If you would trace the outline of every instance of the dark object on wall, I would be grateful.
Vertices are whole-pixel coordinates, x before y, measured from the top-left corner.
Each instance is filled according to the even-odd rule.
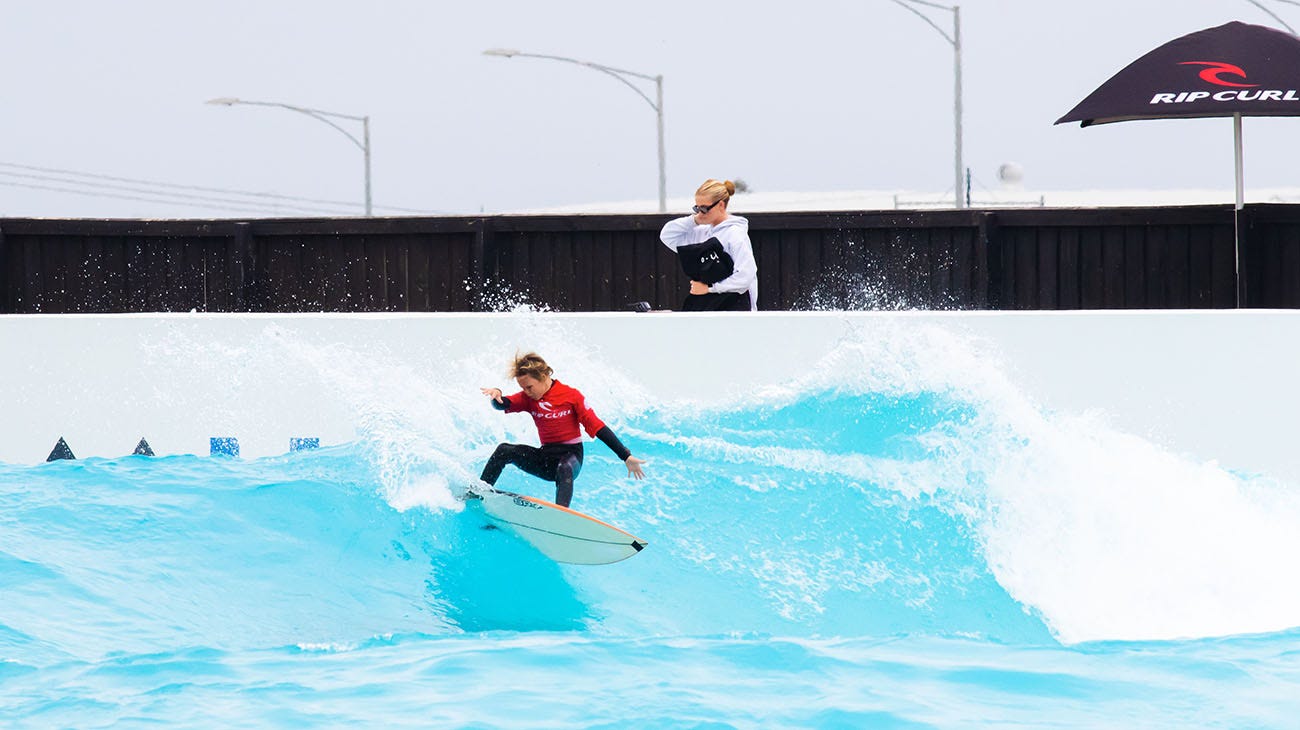
[[[145,438],[142,437],[131,454],[134,455],[140,455],[152,457],[156,456]]]
[[[76,460],[75,456],[62,436],[61,436],[46,460],[48,462],[59,460]]]

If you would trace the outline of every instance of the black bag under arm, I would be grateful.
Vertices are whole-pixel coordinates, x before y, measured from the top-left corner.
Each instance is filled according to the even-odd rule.
[[[682,245],[677,248],[678,257],[685,274],[693,280],[710,286],[731,276],[734,270],[734,261],[715,236],[701,243]]]

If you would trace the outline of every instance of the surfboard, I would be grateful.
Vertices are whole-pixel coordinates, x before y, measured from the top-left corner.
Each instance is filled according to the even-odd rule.
[[[625,531],[583,513],[537,498],[498,490],[470,489],[465,496],[473,504],[477,504],[492,521],[519,536],[549,558],[562,563],[593,565],[617,562],[635,555],[646,547],[647,543]]]

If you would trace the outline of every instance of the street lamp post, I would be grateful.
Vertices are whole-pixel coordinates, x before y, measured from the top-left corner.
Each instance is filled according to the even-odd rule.
[[[1274,12],[1257,0],[1246,0],[1257,7],[1261,10],[1269,15],[1284,27],[1293,35],[1297,35],[1296,31],[1279,16]],[[1300,6],[1300,2],[1296,2],[1296,0],[1277,0],[1275,1]]]
[[[334,128],[344,135],[362,150],[364,157],[365,191],[365,216],[370,217],[372,212],[371,167],[371,156],[369,116],[357,116],[301,107],[277,102],[251,101],[227,97],[208,99],[207,104],[228,106],[241,105],[276,107],[290,110],[310,116]],[[330,119],[330,117],[362,122],[362,139],[358,140],[354,135]]]
[[[924,0],[891,0],[897,4],[915,14],[937,31],[954,47],[954,110],[955,164],[954,191],[956,206],[959,210],[965,207],[965,201],[962,194],[964,173],[962,146],[962,74],[960,18],[960,6],[948,6]],[[913,5],[921,5],[953,13],[953,26],[951,35]]]
[[[663,76],[645,74],[572,58],[551,55],[527,53],[511,49],[490,49],[483,51],[484,55],[508,58],[516,57],[546,59],[576,64],[610,75],[629,87],[646,101],[656,113],[658,148],[658,166],[659,170],[658,187],[659,213],[666,213],[666,184],[663,103]],[[654,101],[640,88],[631,82],[628,77],[653,81],[656,89],[656,95]]]

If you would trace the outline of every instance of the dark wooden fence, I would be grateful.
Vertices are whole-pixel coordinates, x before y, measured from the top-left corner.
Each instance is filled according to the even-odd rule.
[[[657,239],[666,215],[196,221],[119,221],[0,219],[0,313],[191,311],[483,311],[527,304],[562,311],[620,311],[641,300],[657,308],[676,308],[688,286],[672,254]],[[1241,277],[1238,272],[1232,207],[779,213],[750,214],[752,240],[759,268],[760,309],[1012,309],[1215,308],[1248,307],[1300,307],[1300,205],[1254,205],[1241,212]]]

